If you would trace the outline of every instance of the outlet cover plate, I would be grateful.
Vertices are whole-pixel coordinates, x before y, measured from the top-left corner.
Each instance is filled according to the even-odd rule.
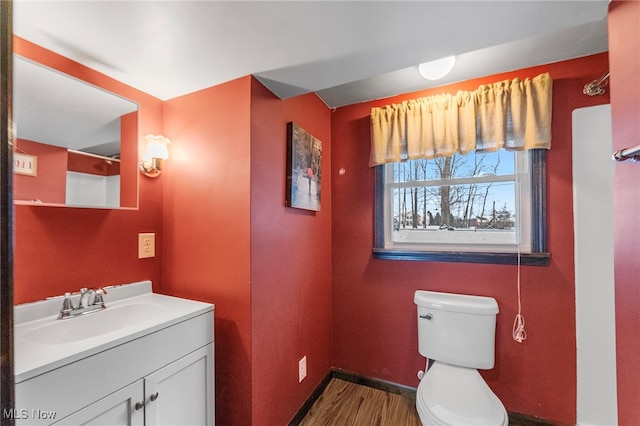
[[[307,375],[307,360],[305,355],[299,362],[299,384]]]
[[[155,257],[155,233],[138,233],[138,259]]]

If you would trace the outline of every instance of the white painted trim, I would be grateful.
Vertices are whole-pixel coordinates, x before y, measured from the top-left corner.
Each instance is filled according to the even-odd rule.
[[[613,181],[614,163],[611,158],[612,146],[610,104],[573,110],[573,190],[575,259],[577,374],[577,425],[617,425],[617,401],[615,327],[613,213]]]

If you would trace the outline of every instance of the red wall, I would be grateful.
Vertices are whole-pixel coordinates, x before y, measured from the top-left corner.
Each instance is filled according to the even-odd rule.
[[[36,170],[37,176],[13,174],[13,196],[15,200],[39,200],[45,203],[57,203],[64,204],[66,197],[66,177],[68,157],[66,149],[50,145],[22,139],[17,139],[15,143],[15,148],[16,152],[37,156]]]
[[[640,425],[640,369],[640,338],[638,332],[640,325],[640,224],[640,163],[627,162],[616,164],[614,179],[614,218],[615,224],[614,245],[615,255],[617,368],[619,425]],[[611,98],[614,150],[637,146],[640,142],[640,2],[630,1],[615,1],[610,4],[609,19],[609,39],[611,82]]]
[[[286,122],[294,120],[323,141],[324,154],[323,167],[330,171],[330,112],[314,94],[281,102],[253,78],[247,77],[168,101],[164,108],[164,134],[171,138],[171,155],[164,172],[164,291],[170,294],[216,303],[216,423],[224,425],[281,425],[287,423],[331,368],[331,236],[330,232],[331,206],[330,176],[324,177],[327,190],[322,195],[323,211],[314,213],[284,207],[286,158]],[[298,359],[307,354],[309,375],[301,385],[297,380]]]
[[[331,369],[331,170],[331,112],[314,93],[281,101],[257,81],[253,79],[252,90],[251,155],[251,256],[252,376],[253,425],[286,425],[296,412]],[[295,122],[322,142],[322,179],[321,210],[317,212],[285,207],[285,187],[287,124],[290,120]],[[308,376],[298,384],[298,362],[303,356],[307,357]]]
[[[242,425],[251,423],[251,368],[252,338],[251,334],[250,217],[250,185],[251,163],[250,102],[251,78],[246,77],[165,102],[164,111],[164,134],[171,139],[170,155],[161,178],[164,183],[164,291],[169,294],[215,303],[215,345],[216,420],[219,425]]]
[[[136,207],[138,204],[138,197],[137,184],[140,180],[141,175],[139,169],[138,163],[139,159],[138,154],[138,141],[142,140],[139,135],[141,134],[148,135],[152,129],[147,130],[139,123],[135,125],[140,116],[140,113],[132,112],[121,117],[120,126],[121,139],[120,160],[119,170],[120,174],[120,202],[122,207]],[[147,148],[145,145],[142,149]],[[145,131],[142,134],[141,130]]]
[[[161,253],[162,241],[162,203],[161,180],[144,179],[140,181],[139,210],[126,211],[15,205],[14,286],[14,300],[16,304],[42,299],[48,296],[60,295],[67,291],[76,291],[82,287],[106,286],[151,279],[157,289],[161,289],[161,255],[148,259],[137,259],[137,233],[142,232],[155,232],[157,236],[157,253]],[[90,82],[139,103],[140,107],[138,120],[137,141],[143,140],[142,135],[161,132],[162,106],[161,101],[95,71],[15,36],[13,52]],[[127,158],[128,164],[136,162],[137,152],[135,144]],[[135,180],[139,174],[136,170],[129,170]]]
[[[140,178],[139,211],[125,211],[19,206],[15,210],[15,303],[23,303],[89,285],[107,285],[151,278],[157,290],[216,303],[216,388],[218,424],[261,424],[286,422],[327,371],[327,348],[332,347],[333,366],[416,387],[416,371],[424,368],[424,360],[417,352],[414,290],[427,289],[490,295],[499,302],[496,368],[483,374],[508,409],[568,424],[575,424],[575,318],[571,176],[571,110],[607,101],[609,97],[587,98],[581,92],[584,83],[600,76],[609,65],[605,54],[466,82],[452,86],[339,108],[330,115],[312,95],[280,102],[249,77],[163,103],[159,100],[17,38],[15,52],[87,79],[140,104],[138,136],[161,133],[172,139],[171,158],[159,179]],[[380,261],[371,259],[373,195],[373,171],[367,167],[370,107],[446,91],[473,90],[479,85],[506,78],[532,76],[548,70],[554,79],[553,147],[548,156],[549,248],[552,255],[551,266],[522,268],[523,308],[529,337],[522,345],[511,340],[511,328],[516,309],[515,266]],[[638,266],[639,169],[636,163],[616,166],[616,293],[620,424],[640,424],[637,367],[640,352]],[[638,144],[638,52],[639,4],[634,2],[612,2],[610,20],[611,84],[615,147],[622,148]],[[289,119],[297,122],[324,142],[322,211],[316,214],[284,208],[284,125]],[[157,258],[137,260],[137,232],[157,232]],[[309,378],[297,384],[297,359],[308,356]],[[332,290],[326,289],[326,271],[331,270]],[[312,254],[304,251],[315,243]],[[334,245],[326,246],[330,234]]]
[[[594,56],[487,77],[425,91],[340,108],[332,114],[332,160],[334,171],[344,167],[346,173],[333,180],[333,354],[334,366],[366,376],[388,380],[414,387],[418,384],[417,371],[425,368],[425,360],[418,354],[416,315],[413,294],[418,289],[485,295],[496,298],[500,307],[497,323],[495,368],[482,374],[509,411],[536,416],[564,424],[576,424],[575,302],[571,162],[571,111],[576,108],[608,102],[608,96],[591,98],[581,94],[584,84],[602,75],[608,68],[607,54]],[[553,79],[553,147],[548,154],[547,179],[548,249],[552,253],[549,267],[522,267],[522,304],[528,338],[522,345],[511,339],[512,325],[517,308],[516,266],[374,260],[371,255],[373,236],[374,171],[367,166],[370,140],[370,108],[419,97],[460,90],[474,90],[480,85],[507,79],[531,77],[549,71]]]

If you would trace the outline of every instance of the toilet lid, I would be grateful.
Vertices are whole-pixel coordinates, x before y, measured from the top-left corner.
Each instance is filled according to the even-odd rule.
[[[475,369],[451,366],[435,363],[429,370],[419,385],[417,395],[417,404],[439,423],[447,425],[472,425],[484,426],[493,425],[497,426],[506,424],[506,411],[500,401]]]

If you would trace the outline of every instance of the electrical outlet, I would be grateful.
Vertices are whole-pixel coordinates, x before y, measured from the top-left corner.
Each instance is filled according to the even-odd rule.
[[[307,360],[305,355],[299,362],[299,384],[307,375]]]
[[[138,250],[138,259],[144,258],[148,258],[155,257],[155,233],[139,233]]]

